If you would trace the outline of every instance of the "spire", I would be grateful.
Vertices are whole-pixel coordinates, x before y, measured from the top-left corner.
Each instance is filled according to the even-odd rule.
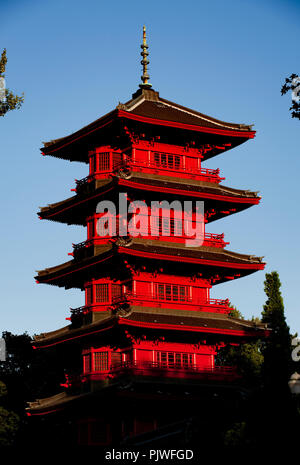
[[[143,43],[141,46],[142,50],[141,55],[144,58],[140,61],[143,67],[143,75],[141,76],[142,84],[139,85],[140,88],[145,89],[149,89],[153,86],[147,81],[149,80],[149,76],[147,72],[147,67],[149,63],[148,59],[147,58],[149,54],[147,50],[148,50],[148,46],[146,42],[146,28],[144,24],[143,29]]]

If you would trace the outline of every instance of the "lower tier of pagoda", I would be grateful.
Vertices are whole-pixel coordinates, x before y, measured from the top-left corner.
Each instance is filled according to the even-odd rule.
[[[216,386],[225,384],[230,385],[240,381],[241,377],[234,366],[219,366],[217,357],[221,348],[230,345],[238,345],[245,342],[267,337],[270,333],[265,325],[234,318],[227,315],[199,314],[188,316],[182,311],[165,312],[151,309],[131,308],[120,307],[116,313],[91,324],[78,327],[70,325],[59,330],[35,336],[34,347],[38,349],[51,348],[55,350],[58,358],[63,355],[65,367],[65,380],[61,385],[66,390],[64,395],[31,403],[28,412],[32,415],[38,415],[55,411],[73,399],[113,387],[131,386],[137,384],[153,386],[158,385],[170,385],[201,386],[209,384]],[[70,358],[72,367],[68,368],[68,352]]]

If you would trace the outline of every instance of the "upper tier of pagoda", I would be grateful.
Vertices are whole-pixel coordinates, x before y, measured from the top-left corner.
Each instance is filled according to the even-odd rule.
[[[41,150],[44,155],[49,155],[72,161],[79,161],[88,163],[88,153],[96,147],[101,146],[110,146],[127,147],[129,141],[133,142],[139,140],[157,141],[161,143],[172,144],[184,147],[193,147],[203,152],[203,161],[237,146],[254,137],[256,132],[252,130],[252,125],[238,124],[225,122],[190,109],[160,97],[158,92],[148,88],[140,88],[126,104],[119,103],[115,109],[93,122],[72,134],[45,143]]]

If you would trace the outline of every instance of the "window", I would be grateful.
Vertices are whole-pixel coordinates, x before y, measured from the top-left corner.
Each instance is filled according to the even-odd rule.
[[[154,288],[155,296],[158,300],[177,301],[187,301],[189,300],[188,293],[188,286],[175,285],[169,284],[156,284],[155,282]]]
[[[159,366],[167,367],[167,352],[156,352],[156,360]]]
[[[165,298],[165,286],[162,284],[156,285],[157,289],[158,287],[158,292],[156,292],[157,296],[159,300],[164,300]]]
[[[99,153],[98,156],[99,171],[109,171],[110,169],[110,152],[106,152],[104,153]]]
[[[173,297],[172,294],[172,286],[170,285],[165,285],[165,299],[168,300],[173,300],[172,297]]]
[[[178,368],[189,368],[193,367],[193,354],[189,353],[166,352],[162,352],[158,351],[160,352],[156,352],[156,361],[157,365],[161,367]]]
[[[111,286],[112,296],[112,300],[114,300],[116,298],[121,296],[122,294],[122,286],[119,284],[112,284]]]
[[[104,371],[108,370],[108,352],[95,352],[94,355],[94,371]]]
[[[108,284],[96,284],[96,303],[107,302],[108,302],[109,298],[109,289]]]
[[[157,166],[171,169],[175,169],[175,170],[180,168],[180,156],[171,154],[159,153],[161,152],[155,152],[154,155],[154,164]]]
[[[182,219],[178,219],[160,216],[158,218],[158,230],[160,237],[161,235],[168,236],[182,236],[183,232],[183,223]],[[157,223],[157,219],[155,219],[156,221],[156,225]]]
[[[121,365],[122,363],[122,356],[121,352],[111,352],[111,366],[113,367],[117,367]]]

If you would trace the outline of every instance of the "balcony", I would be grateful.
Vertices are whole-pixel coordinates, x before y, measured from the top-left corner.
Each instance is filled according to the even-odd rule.
[[[82,191],[86,192],[89,188],[93,188],[92,181],[108,178],[114,175],[121,177],[130,177],[133,172],[139,172],[179,178],[194,179],[200,180],[206,182],[219,184],[225,178],[220,176],[220,169],[209,169],[201,167],[201,158],[199,156],[188,156],[184,149],[176,153],[158,152],[146,150],[137,155],[137,151],[133,150],[126,153],[119,151],[114,151],[110,148],[107,148],[103,151],[90,153],[90,174],[86,177],[80,180],[76,180],[76,189],[71,189],[78,193]]]
[[[101,311],[108,307],[116,307],[125,304],[136,306],[142,306],[149,307],[153,306],[160,307],[167,307],[171,305],[174,309],[178,308],[182,310],[204,312],[212,313],[227,314],[230,312],[229,301],[228,299],[211,299],[203,300],[186,298],[181,300],[180,295],[177,300],[171,299],[163,299],[156,295],[133,293],[126,292],[114,297],[113,296],[110,302],[95,303],[75,308],[71,308],[71,317],[67,318],[69,320],[74,324],[77,322],[82,321],[82,317],[86,319],[93,311]]]
[[[171,299],[163,299],[156,295],[132,293],[126,293],[118,296],[114,296],[112,299],[112,304],[115,305],[128,304],[138,306],[142,305],[146,306],[150,306],[154,303],[162,305],[163,304],[167,304],[172,305],[172,307],[179,305],[181,309],[191,310],[191,308],[196,311],[210,312],[215,313],[230,313],[229,299],[207,299],[205,300],[201,299],[183,298],[181,299],[179,295],[177,300]]]
[[[110,369],[103,371],[84,373],[81,377],[83,382],[110,379],[115,379],[121,376],[128,376],[146,378],[171,378],[210,381],[234,381],[240,378],[240,376],[237,372],[236,367],[226,366],[202,367],[204,366],[197,365],[185,366],[187,367],[173,365],[173,366],[163,364],[155,362],[143,361],[129,361],[116,366],[111,366]]]
[[[119,237],[118,232],[119,234],[118,220],[115,229],[110,224],[105,231],[111,233],[105,236],[96,235],[92,238],[77,244],[72,244],[73,251],[70,255],[74,254],[74,257],[81,258],[87,256],[87,248],[109,242],[113,239],[117,239]],[[193,236],[187,236],[183,230],[181,235],[175,235],[174,226],[171,221],[170,230],[167,235],[165,231],[163,232],[161,227],[153,234],[149,226],[148,230],[139,227],[139,237],[149,240],[152,240],[168,242],[185,243],[186,240],[193,240]],[[225,241],[224,240],[224,234],[219,234],[205,233],[203,242],[201,246],[205,247],[224,248],[230,243]],[[129,227],[128,229],[128,236],[131,236]],[[98,230],[94,226],[93,231]],[[95,218],[95,223],[97,222],[97,218]]]
[[[177,177],[192,178],[217,184],[226,179],[219,176],[221,170],[217,169],[197,168],[195,167],[183,166],[181,162],[165,163],[152,162],[140,160],[129,160],[126,162],[121,162],[114,167],[113,173],[118,173],[118,171],[131,172],[129,171],[138,172],[146,172],[168,176]]]

